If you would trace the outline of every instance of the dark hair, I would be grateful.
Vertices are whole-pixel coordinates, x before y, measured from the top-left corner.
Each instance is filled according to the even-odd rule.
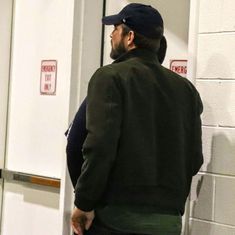
[[[157,50],[157,54],[160,64],[162,64],[165,58],[167,49],[167,41],[164,35],[160,41],[160,46],[158,52]]]
[[[153,51],[158,51],[160,46],[160,40],[162,39],[163,33],[163,28],[159,26],[155,28],[157,29],[156,30],[158,37],[154,38],[148,38],[134,31],[135,38],[134,36],[134,43],[136,47],[141,48],[149,49]],[[123,36],[127,35],[130,31],[133,31],[133,30],[126,25],[124,24],[122,24],[122,28],[123,30],[122,34]]]

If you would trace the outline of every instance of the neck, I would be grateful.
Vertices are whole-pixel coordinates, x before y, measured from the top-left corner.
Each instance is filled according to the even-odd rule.
[[[136,46],[134,45],[130,45],[127,47],[127,51],[129,51],[136,48]]]

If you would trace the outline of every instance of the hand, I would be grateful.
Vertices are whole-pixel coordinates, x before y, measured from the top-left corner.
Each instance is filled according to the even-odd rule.
[[[94,213],[94,211],[86,212],[83,211],[78,208],[75,207],[72,214],[71,219],[71,225],[73,229],[74,232],[79,235],[83,235],[83,231],[89,229],[95,216]]]

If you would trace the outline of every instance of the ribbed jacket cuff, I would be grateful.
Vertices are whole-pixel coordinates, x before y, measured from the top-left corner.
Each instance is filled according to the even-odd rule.
[[[95,202],[92,200],[88,200],[84,198],[77,194],[75,194],[75,198],[74,205],[81,210],[87,212],[94,210],[95,206]]]

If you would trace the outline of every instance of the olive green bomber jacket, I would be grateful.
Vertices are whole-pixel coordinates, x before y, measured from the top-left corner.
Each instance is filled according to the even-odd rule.
[[[150,51],[142,49],[135,49],[126,53],[112,64],[98,69],[89,82],[87,101],[87,126],[88,134],[83,149],[84,162],[81,175],[78,180],[75,190],[75,205],[86,212],[106,205],[143,205],[150,206],[156,210],[183,214],[185,201],[189,193],[192,178],[199,170],[203,162],[201,136],[201,123],[202,103],[199,95],[194,86],[187,80],[160,65],[156,54]]]

